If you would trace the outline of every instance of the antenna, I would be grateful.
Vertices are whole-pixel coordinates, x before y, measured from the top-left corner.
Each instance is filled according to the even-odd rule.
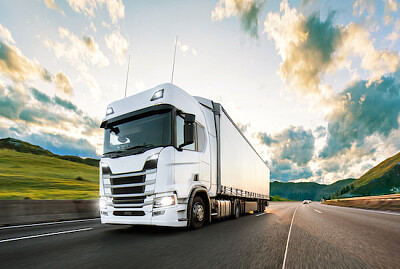
[[[124,99],[125,97],[126,99],[126,95],[128,82],[129,69],[130,63],[130,56],[132,55],[129,55],[128,63],[128,67],[127,71],[126,80],[125,95]]]
[[[177,45],[177,38],[178,38],[176,35],[175,41],[175,45],[174,56],[172,70],[171,81],[171,85],[173,82],[174,69],[175,65],[176,51]]]

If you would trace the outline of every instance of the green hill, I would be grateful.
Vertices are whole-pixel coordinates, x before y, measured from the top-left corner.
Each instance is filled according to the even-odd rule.
[[[75,156],[63,155],[65,156],[55,154],[36,145],[33,145],[27,142],[12,138],[5,138],[0,140],[0,149],[8,149],[23,153],[30,153],[32,154],[53,157],[74,162],[85,164],[97,167],[99,166],[99,160],[91,158],[82,158]]]
[[[271,197],[276,195],[292,200],[308,200],[306,199],[315,200],[320,200],[324,197],[330,196],[347,185],[354,181],[354,179],[344,179],[329,185],[320,184],[313,182],[308,182],[294,183],[290,182],[286,183],[276,181],[271,183],[270,187]]]
[[[46,151],[39,147],[34,146],[31,148],[29,146],[23,148],[34,150],[44,154],[36,154],[24,152],[20,152],[10,149],[0,149],[0,199],[93,199],[98,198],[99,189],[98,182],[98,167],[76,162],[61,159],[50,155]]]
[[[393,193],[397,192],[400,188],[400,153],[399,153],[383,161],[368,171],[362,176],[344,189],[337,196],[341,195],[343,197],[359,196],[376,195],[381,195]]]

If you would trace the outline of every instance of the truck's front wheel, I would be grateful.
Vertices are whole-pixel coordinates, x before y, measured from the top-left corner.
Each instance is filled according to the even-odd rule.
[[[196,229],[197,229],[201,228],[204,224],[206,218],[206,214],[204,202],[202,198],[198,196],[196,196],[193,201],[191,212],[191,220],[190,224],[191,228]]]

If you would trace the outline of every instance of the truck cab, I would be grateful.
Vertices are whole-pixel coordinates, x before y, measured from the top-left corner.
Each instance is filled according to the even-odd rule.
[[[210,144],[215,143],[215,126],[210,126],[197,100],[173,84],[163,84],[154,88],[112,103],[107,108],[106,116],[102,122],[101,126],[104,130],[104,152],[100,165],[100,210],[102,223],[117,224],[137,224],[182,227],[188,226],[188,204],[191,193],[195,190],[204,192],[204,197],[209,197],[216,189],[211,171],[211,159],[216,157],[216,152],[212,152]],[[207,217],[207,207],[203,203],[194,213],[202,220]]]

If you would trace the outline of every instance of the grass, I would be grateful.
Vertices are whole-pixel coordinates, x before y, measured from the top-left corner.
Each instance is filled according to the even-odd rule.
[[[99,193],[98,178],[99,172],[97,167],[46,156],[17,152],[13,150],[0,149],[0,199],[95,199],[99,197]]]
[[[377,178],[379,178],[383,176],[396,166],[400,161],[400,153],[397,154],[383,161],[373,168],[371,169],[357,180],[353,182],[354,187],[357,188],[361,187],[368,184],[371,181]]]
[[[269,201],[294,201],[292,200],[278,196],[279,195],[273,195],[275,196],[271,196],[270,198],[271,200]]]

